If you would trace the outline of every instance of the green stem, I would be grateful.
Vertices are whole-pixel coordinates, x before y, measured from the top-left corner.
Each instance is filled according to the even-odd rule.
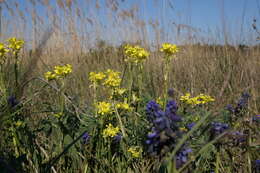
[[[123,125],[122,120],[119,114],[117,108],[116,111],[116,115],[118,119],[121,131],[122,131],[123,137],[126,137],[126,134],[125,129]]]
[[[164,75],[164,110],[166,107],[167,102],[168,98],[168,96],[167,92],[168,94],[169,76],[169,66],[170,60],[169,62],[169,57],[165,57],[164,70],[165,68]]]
[[[131,100],[131,96],[132,92],[131,89],[132,91],[133,77],[133,72],[131,64],[129,62],[128,67],[129,79],[130,81],[129,82],[128,97],[129,102]]]
[[[15,86],[17,90],[18,88],[18,55],[19,54],[15,53],[15,62],[14,66],[15,78]]]

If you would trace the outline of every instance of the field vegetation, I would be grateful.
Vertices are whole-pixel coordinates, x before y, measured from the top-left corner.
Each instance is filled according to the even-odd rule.
[[[171,0],[160,1],[156,0],[128,3],[123,0],[86,1],[76,0],[26,0],[22,3],[14,0],[7,1],[1,0],[0,58],[0,172],[34,172],[75,173],[104,172],[115,173],[119,172],[202,173],[256,173],[260,171],[260,54],[258,22],[255,18],[248,30],[235,33],[229,32],[224,18],[222,29],[205,33],[189,25],[165,19],[166,15],[174,13],[174,4]],[[158,13],[156,17],[148,20],[146,14],[149,5],[158,6]]]

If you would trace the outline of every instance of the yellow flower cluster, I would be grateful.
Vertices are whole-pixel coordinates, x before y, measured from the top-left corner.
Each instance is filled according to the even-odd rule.
[[[55,66],[53,72],[51,71],[46,72],[44,75],[46,80],[50,80],[63,78],[65,77],[72,72],[72,66],[69,64],[68,64],[64,66]]]
[[[15,37],[11,37],[13,38],[10,38],[7,40],[9,44],[8,47],[13,50],[14,55],[15,54],[20,51],[20,50],[23,46],[24,45],[24,41],[22,40],[16,39]]]
[[[106,72],[106,76],[107,76],[103,84],[104,85],[110,87],[118,87],[120,84],[121,83],[120,72],[117,72],[110,69],[109,68]]]
[[[128,152],[130,152],[132,156],[132,157],[137,158],[139,158],[141,156],[142,150],[140,147],[136,146],[132,147],[131,146],[128,150]]]
[[[55,116],[57,118],[61,118],[63,115],[63,113],[61,112],[59,112],[52,115]]]
[[[17,55],[20,50],[23,46],[24,45],[24,41],[23,40],[19,40],[13,37],[14,38],[11,38],[7,40],[8,44],[9,45],[6,45],[2,43],[0,43],[0,64],[3,64],[5,61],[6,56],[5,58],[5,56],[7,52],[11,51],[13,54]]]
[[[106,76],[103,72],[97,72],[99,73],[91,72],[89,74],[89,79],[92,83],[96,83],[96,84],[101,82]]]
[[[199,96],[194,97],[190,97],[190,93],[187,93],[183,96],[181,96],[180,100],[187,104],[193,105],[197,105],[206,104],[206,103],[215,101],[215,99],[208,95],[202,94],[197,95]]]
[[[23,122],[19,120],[16,122],[15,121],[15,126],[19,128],[19,127],[23,127],[24,126],[24,122]]]
[[[125,54],[127,57],[126,61],[129,62],[134,63],[136,64],[141,63],[145,61],[149,55],[149,54],[145,49],[138,46],[133,46],[127,45],[123,48],[125,48]]]
[[[160,51],[163,52],[168,56],[170,56],[178,52],[179,51],[179,47],[178,49],[177,45],[168,43],[164,43],[163,45],[162,43],[162,49],[161,47]]]
[[[117,109],[126,110],[131,110],[131,106],[130,108],[129,104],[122,102],[118,103],[117,102],[116,107]]]
[[[156,100],[157,101],[155,102],[161,106],[163,106],[163,99],[160,97],[159,96]]]
[[[2,42],[1,44],[0,42],[0,57],[2,57],[9,51]]]
[[[97,113],[103,115],[107,114],[111,114],[113,112],[111,103],[105,102],[98,102],[96,105]]]
[[[105,72],[97,72],[99,73],[91,72],[89,74],[89,79],[92,83],[93,84],[97,84],[101,83],[105,86],[112,87],[119,87],[120,83],[121,83],[120,72],[117,72],[110,69],[109,69]],[[102,82],[103,80],[103,84]]]
[[[113,125],[109,123],[109,125],[106,125],[106,129],[103,130],[103,136],[104,138],[108,137],[112,137],[116,136],[119,132],[119,130],[120,132],[119,127],[113,127]]]

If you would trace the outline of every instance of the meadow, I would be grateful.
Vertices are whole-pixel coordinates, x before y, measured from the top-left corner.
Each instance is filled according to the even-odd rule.
[[[103,4],[99,1],[70,1],[26,0],[24,4],[14,0],[0,2],[1,8],[0,73],[0,172],[7,173],[33,172],[74,173],[124,172],[185,173],[260,173],[260,50],[259,41],[254,44],[235,44],[231,33],[225,30],[218,33],[224,42],[220,43],[212,38],[208,41],[190,26],[175,24],[171,31],[165,31],[160,28],[166,26],[165,14],[173,9],[173,3],[167,0],[159,7],[159,14],[156,19],[147,22],[142,15],[145,11],[137,3],[125,9],[125,1],[108,0]],[[259,38],[258,21],[254,20],[247,40]],[[171,40],[169,34],[176,39],[176,43]],[[154,0],[154,5],[160,2]]]

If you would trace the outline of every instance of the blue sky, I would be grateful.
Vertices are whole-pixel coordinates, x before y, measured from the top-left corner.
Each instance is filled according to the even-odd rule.
[[[254,18],[258,19],[258,25],[260,28],[260,0],[118,0],[120,10],[124,9],[128,9],[135,5],[139,7],[138,17],[144,20],[147,25],[150,20],[155,21],[155,20],[159,21],[160,28],[164,33],[160,41],[176,41],[176,25],[180,24],[194,28],[197,32],[195,35],[206,39],[212,37],[218,42],[223,42],[223,35],[224,31],[227,32],[231,40],[235,43],[239,42],[244,43],[250,42],[249,35],[254,35],[251,25]],[[110,40],[116,36],[118,36],[118,32],[115,27],[114,33],[107,29],[112,27],[108,20],[109,14],[108,16],[109,11],[106,6],[106,2],[110,0],[98,0],[100,6],[99,10],[95,10],[96,0],[77,0],[77,5],[75,6],[81,9],[87,15],[94,15],[99,20],[94,22],[100,23],[105,28],[100,32],[104,34],[103,38]],[[26,8],[30,10],[33,7],[29,1],[30,0],[8,0],[9,7],[13,7],[15,2],[19,4],[20,9],[25,12],[29,24],[30,26],[31,16],[26,12]],[[35,8],[39,16],[46,16],[46,9],[40,4],[40,0],[35,0],[38,4]],[[149,25],[146,26],[148,36],[152,41],[155,37],[155,34]],[[184,28],[181,32],[181,37],[185,37],[188,31]],[[4,8],[3,17],[9,18],[10,16]],[[56,0],[48,0],[52,5],[57,7]],[[63,14],[61,11],[57,10],[57,14]],[[91,33],[91,28],[88,29]],[[123,36],[121,42],[124,39]]]

